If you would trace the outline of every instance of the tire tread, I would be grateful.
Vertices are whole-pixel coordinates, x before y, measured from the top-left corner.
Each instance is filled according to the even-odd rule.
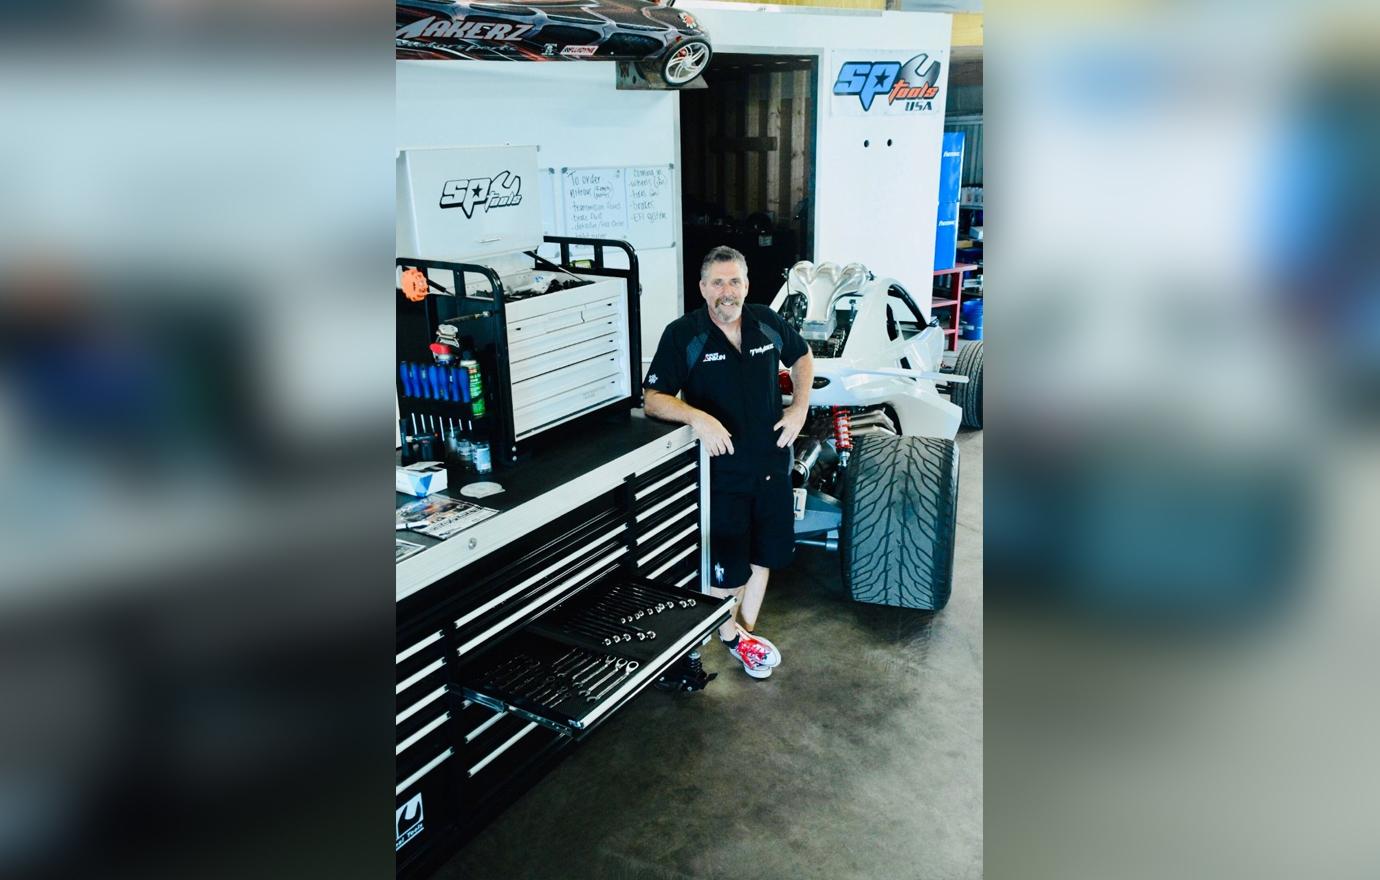
[[[981,430],[983,417],[983,341],[974,341],[963,347],[959,353],[955,365],[954,372],[968,377],[970,382],[952,385],[951,401],[962,408],[962,426]]]
[[[843,583],[854,599],[861,602],[938,611],[944,607],[951,594],[957,502],[958,450],[952,441],[931,438],[867,436],[859,439],[848,467],[840,536]]]

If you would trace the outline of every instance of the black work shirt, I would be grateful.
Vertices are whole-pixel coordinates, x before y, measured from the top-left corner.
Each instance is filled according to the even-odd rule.
[[[773,429],[783,412],[778,380],[779,364],[792,365],[809,350],[798,332],[767,306],[744,303],[741,322],[741,351],[735,348],[702,307],[670,323],[664,331],[643,387],[672,395],[683,392],[686,403],[717,418],[729,432],[735,452],[711,458],[711,478],[716,487],[725,487],[724,480],[788,473],[792,457],[791,449],[776,447],[779,431]],[[782,351],[762,332],[763,323],[771,327],[782,342]],[[687,362],[697,336],[705,339],[693,365]]]

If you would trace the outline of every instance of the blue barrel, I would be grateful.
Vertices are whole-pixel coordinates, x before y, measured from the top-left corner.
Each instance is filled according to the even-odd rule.
[[[983,299],[979,297],[962,301],[960,317],[960,338],[968,340],[982,340],[983,312]]]

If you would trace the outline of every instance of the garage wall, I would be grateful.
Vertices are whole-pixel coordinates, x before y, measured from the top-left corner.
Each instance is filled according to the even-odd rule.
[[[615,166],[669,164],[677,161],[679,96],[675,91],[617,91],[614,86],[616,66],[611,63],[525,63],[466,61],[403,61],[396,64],[398,148],[525,144],[539,145],[539,167]],[[648,361],[665,325],[681,313],[680,243],[675,248],[638,250],[644,292],[642,299],[643,350]],[[680,194],[677,186],[674,203],[675,215],[680,215]]]
[[[815,211],[813,252],[818,260],[861,261],[880,274],[894,275],[915,290],[927,291],[932,269],[942,111],[928,117],[833,117],[827,105],[835,76],[830,49],[871,49],[927,51],[945,61],[940,88],[947,88],[950,18],[948,14],[738,9],[729,4],[683,0],[677,6],[692,10],[710,32],[716,51],[819,55]],[[678,162],[680,93],[673,91],[620,91],[614,88],[615,65],[608,63],[540,63],[409,61],[396,63],[398,148],[500,144],[538,144],[541,167],[612,166]],[[639,251],[643,278],[642,319],[644,352],[650,357],[663,327],[682,312],[682,247]],[[678,176],[674,202],[677,217],[682,209]],[[894,147],[879,148],[889,137]]]
[[[938,168],[944,121],[942,99],[947,87],[951,15],[902,12],[790,11],[783,9],[738,9],[732,4],[683,0],[677,6],[693,12],[710,34],[716,53],[814,54],[820,57],[816,138],[814,249],[815,259],[866,263],[875,273],[895,276],[913,290],[928,291],[931,282],[938,189]],[[910,116],[833,116],[828,105],[836,72],[832,50],[850,50],[850,60],[868,60],[868,50],[923,51],[942,61],[941,99],[934,114]]]

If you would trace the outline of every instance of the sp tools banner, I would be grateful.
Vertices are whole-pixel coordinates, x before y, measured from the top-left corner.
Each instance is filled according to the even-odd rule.
[[[948,52],[946,48],[934,52],[885,50],[837,50],[831,53],[832,92],[831,114],[861,116],[876,115],[940,114],[944,113],[943,74]]]

